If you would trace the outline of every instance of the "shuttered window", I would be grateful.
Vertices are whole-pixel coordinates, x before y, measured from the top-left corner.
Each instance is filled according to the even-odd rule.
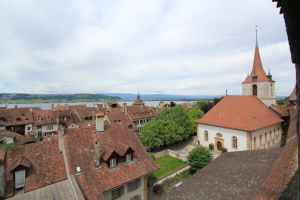
[[[16,188],[21,188],[25,186],[25,170],[20,170],[22,171],[16,171],[15,174],[15,188],[18,189]]]

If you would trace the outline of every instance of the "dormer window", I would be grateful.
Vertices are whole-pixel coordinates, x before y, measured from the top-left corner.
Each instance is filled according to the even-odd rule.
[[[0,118],[0,122],[5,122],[6,121],[5,118],[1,117]]]
[[[109,168],[110,167],[111,168],[116,166],[116,158],[111,158],[109,162],[110,164]]]
[[[17,119],[16,117],[16,121],[21,121],[21,118],[18,117]]]
[[[37,118],[38,121],[41,121],[41,117],[39,115]]]
[[[132,160],[131,155],[130,153],[129,153],[125,155],[125,162],[130,162]]]
[[[51,117],[47,117],[47,121],[51,121]]]

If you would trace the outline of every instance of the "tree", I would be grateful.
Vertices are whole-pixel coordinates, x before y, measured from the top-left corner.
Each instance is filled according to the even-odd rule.
[[[177,105],[172,101],[171,100],[170,105],[171,107],[175,107]]]
[[[198,146],[195,148],[189,153],[188,158],[188,163],[191,167],[191,171],[193,172],[197,172],[198,171],[204,167],[211,162],[213,157],[211,152],[209,150],[202,146]]]
[[[159,122],[155,120],[152,120],[152,121],[145,124],[143,128],[142,126],[140,138],[143,144],[149,147],[159,147],[162,142],[163,138],[162,137],[162,124]]]
[[[144,127],[141,128],[141,140],[144,145],[151,147],[156,147],[163,143],[173,144],[173,143],[182,141],[186,139],[194,133],[193,123],[189,116],[188,116],[186,112],[181,105],[177,105],[171,109],[165,109],[160,112],[156,117],[154,117],[150,123],[146,123]]]
[[[189,108],[188,107],[187,114],[190,118],[193,123],[193,127],[195,133],[196,132],[197,124],[195,122],[196,120],[201,118],[204,114],[204,112],[197,106],[195,105],[193,106]]]

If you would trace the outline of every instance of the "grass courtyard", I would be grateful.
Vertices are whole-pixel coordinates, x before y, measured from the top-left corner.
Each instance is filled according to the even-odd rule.
[[[175,171],[180,168],[187,165],[184,161],[181,160],[167,155],[167,156],[162,157],[158,158],[155,159],[155,162],[159,165],[160,169],[157,171],[153,172],[153,175],[158,179],[159,179],[164,176]]]

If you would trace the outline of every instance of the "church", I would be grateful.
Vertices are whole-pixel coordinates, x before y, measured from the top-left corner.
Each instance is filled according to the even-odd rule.
[[[261,149],[268,148],[280,142],[281,138],[282,127],[281,125],[283,120],[269,110],[269,106],[276,104],[275,91],[275,82],[272,78],[270,71],[266,74],[263,68],[259,52],[258,43],[256,34],[256,42],[253,65],[251,73],[247,76],[246,80],[242,82],[242,95],[232,95],[226,96],[207,113],[200,119],[196,121],[197,125],[197,138],[199,144],[207,147],[211,144],[215,145],[213,149],[221,151],[223,147],[226,148],[228,152],[235,151]]]

